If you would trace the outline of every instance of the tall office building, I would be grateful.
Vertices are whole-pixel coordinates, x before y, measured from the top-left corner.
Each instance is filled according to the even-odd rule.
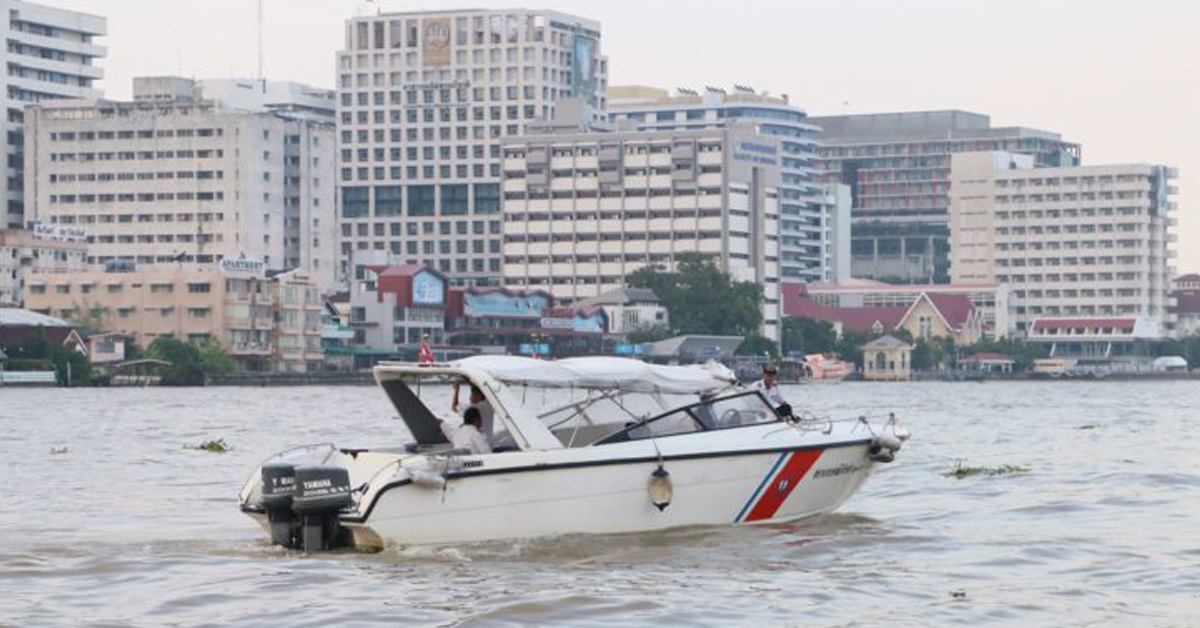
[[[737,122],[724,127],[666,131],[620,130],[609,132],[565,126],[504,141],[504,285],[546,290],[558,300],[573,302],[624,287],[627,275],[650,264],[672,269],[681,253],[698,253],[714,262],[736,280],[760,284],[764,293],[762,334],[776,341],[779,337],[779,200],[781,148],[778,137],[761,134],[753,122]]]
[[[838,250],[848,250],[850,239],[848,225],[839,230],[838,190],[817,183],[818,156],[816,138],[819,128],[808,122],[806,111],[789,103],[787,96],[775,96],[737,85],[731,92],[709,86],[703,93],[682,88],[673,95],[665,89],[640,86],[615,86],[609,89],[609,115],[613,122],[627,121],[633,128],[645,130],[681,130],[719,127],[733,120],[750,120],[756,123],[761,133],[780,137],[782,178],[779,189],[780,221],[780,274],[785,281],[810,282],[848,278],[849,267],[839,267]]]
[[[948,195],[951,155],[962,152],[1001,150],[1034,156],[1035,166],[1070,166],[1079,164],[1080,145],[1063,141],[1058,134],[1021,127],[992,128],[987,115],[952,110],[817,117],[807,119],[823,129],[819,136],[822,171],[820,181],[850,185],[852,198],[851,272],[854,277],[901,283],[946,283],[949,279]]]
[[[23,125],[25,105],[58,99],[77,98],[100,98],[101,92],[94,88],[94,83],[103,77],[103,70],[94,63],[105,56],[107,49],[94,43],[95,38],[106,34],[106,20],[102,17],[15,0],[0,0],[0,9],[6,17],[3,32],[7,45],[3,56],[7,70],[4,75],[5,95],[4,135],[7,139],[5,175],[6,185],[0,189],[0,205],[4,214],[0,227],[24,227],[26,221],[23,192]]]
[[[49,101],[26,109],[25,160],[30,175],[25,182],[31,219],[55,227],[80,228],[86,232],[90,263],[121,261],[149,264],[181,261],[207,263],[243,257],[263,262],[269,270],[302,269],[325,288],[334,284],[336,241],[333,170],[335,136],[333,123],[291,113],[243,111],[191,96],[191,80],[175,78],[135,83],[135,101]],[[173,99],[149,98],[169,83],[179,90]]]
[[[1110,329],[1120,325],[1103,323],[1127,319],[1129,326],[1165,332],[1171,323],[1169,286],[1173,218],[1174,168],[1141,164],[1034,168],[1033,157],[998,151],[954,155],[950,180],[951,274],[955,283],[994,282],[1009,284],[1016,329],[1028,333],[1036,329],[1038,321],[1059,326],[1064,320],[1085,321],[1077,325],[1063,324],[1063,329],[1085,328],[1088,320]]]
[[[338,53],[339,170],[341,256],[345,271],[355,277],[362,262],[422,263],[443,272],[457,285],[497,285],[501,276],[501,139],[520,135],[531,120],[551,118],[560,98],[581,98],[589,118],[601,119],[606,106],[607,61],[599,52],[600,28],[598,22],[557,12],[515,9],[390,13],[353,18],[346,23],[345,49]]]

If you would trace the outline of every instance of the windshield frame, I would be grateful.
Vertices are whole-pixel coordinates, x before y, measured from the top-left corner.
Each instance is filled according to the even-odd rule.
[[[733,394],[719,396],[677,407],[652,417],[625,426],[621,429],[591,444],[601,445],[686,435],[704,432],[728,430],[780,422],[784,419],[758,390],[744,390]],[[770,412],[771,420],[751,424],[722,426],[712,425],[700,416],[697,408],[748,396],[755,396],[760,400],[764,408]],[[638,438],[629,438],[629,433],[662,419],[678,416],[681,412],[686,414],[698,428],[692,431]]]

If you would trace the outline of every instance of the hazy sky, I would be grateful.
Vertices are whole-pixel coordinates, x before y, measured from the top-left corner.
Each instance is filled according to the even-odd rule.
[[[990,114],[994,124],[1029,126],[1057,132],[1083,145],[1084,164],[1145,162],[1178,166],[1179,272],[1200,271],[1200,101],[1200,2],[1189,0],[902,0],[634,0],[514,2],[475,0],[463,2],[379,0],[379,8],[386,11],[461,8],[546,7],[590,17],[602,22],[602,52],[609,57],[611,84],[639,83],[667,87],[742,84],[787,95],[811,114],[957,108]],[[110,97],[128,98],[132,75],[177,73],[198,77],[254,76],[257,68],[257,3],[253,0],[40,0],[49,4],[101,14],[108,18],[106,78],[101,85]],[[334,52],[343,44],[343,20],[370,6],[360,0],[264,0],[264,46],[267,77],[334,86]]]

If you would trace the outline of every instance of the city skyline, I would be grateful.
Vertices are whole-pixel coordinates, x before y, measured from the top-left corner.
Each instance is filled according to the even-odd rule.
[[[1021,125],[1051,130],[1083,145],[1084,164],[1163,163],[1180,168],[1178,273],[1200,268],[1200,217],[1188,210],[1198,197],[1193,173],[1200,172],[1200,157],[1187,140],[1200,139],[1200,121],[1187,113],[1200,105],[1200,65],[1187,62],[1195,56],[1186,28],[1200,17],[1200,6],[1179,2],[1155,2],[1134,13],[1115,2],[1040,4],[1024,1],[986,8],[932,0],[895,6],[883,3],[763,3],[706,7],[704,12],[687,11],[681,2],[593,4],[575,0],[530,5],[583,15],[602,22],[611,83],[702,87],[742,84],[783,94],[813,115],[958,108],[988,114],[996,125]],[[256,2],[216,0],[200,6],[154,3],[141,0],[53,0],[53,5],[103,15],[109,19],[109,35],[100,42],[110,50],[101,87],[109,97],[126,98],[134,75],[253,76],[258,72]],[[265,76],[333,87],[335,55],[343,40],[345,20],[365,11],[413,11],[432,8],[421,3],[289,0],[286,10],[279,0],[264,0],[263,43]],[[459,7],[505,8],[515,3],[481,0]],[[221,46],[212,46],[214,32],[222,33]],[[716,45],[694,45],[701,36]],[[687,50],[687,59],[671,52]]]

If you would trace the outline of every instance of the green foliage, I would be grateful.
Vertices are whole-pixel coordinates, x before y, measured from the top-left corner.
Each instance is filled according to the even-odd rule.
[[[943,473],[943,477],[950,477],[956,479],[963,479],[975,476],[983,476],[987,477],[1030,472],[1030,468],[1014,465],[1005,465],[993,467],[973,466],[963,465],[962,460],[957,460],[954,468]]]
[[[184,449],[191,449],[209,452],[210,453],[226,453],[231,449],[224,439],[211,440],[205,441],[196,446],[192,446],[184,445]]]
[[[762,287],[752,282],[737,282],[709,260],[696,252],[679,255],[676,272],[668,272],[657,266],[646,266],[627,277],[629,286],[653,289],[668,310],[670,317],[671,335],[700,334],[750,336],[757,333],[762,322],[761,305],[763,298]]]
[[[80,334],[87,335],[106,332],[104,323],[109,313],[109,308],[93,304],[80,304],[76,302],[69,314],[63,317],[67,322],[71,323]]]
[[[956,352],[956,346],[952,337],[947,336],[938,338],[920,339],[914,343],[910,363],[914,370],[932,370],[942,368],[953,368],[957,361]]]
[[[154,340],[146,349],[146,357],[162,360],[172,363],[164,371],[161,384],[169,386],[195,386],[204,385],[208,374],[218,374],[232,372],[236,367],[236,362],[230,358],[216,342],[208,340],[197,343],[186,343],[171,337],[161,337]]]
[[[1023,342],[1010,338],[999,340],[984,339],[975,344],[962,347],[959,353],[964,359],[974,354],[986,352],[993,352],[1003,354],[1014,361],[1014,370],[1019,371],[1026,370],[1031,367],[1034,360],[1049,357],[1049,350],[1044,345]]]
[[[649,327],[644,327],[627,334],[627,341],[635,344],[655,342],[669,338],[673,335],[670,328],[662,324]]]
[[[739,346],[736,352],[737,355],[746,356],[757,356],[768,355],[771,360],[779,358],[779,352],[776,343],[765,337],[756,333],[745,337],[743,341]]]
[[[82,386],[92,384],[95,374],[89,359],[84,355],[57,342],[51,341],[44,330],[39,329],[36,333],[26,338],[12,350],[6,350],[10,358],[10,363],[5,367],[10,370],[19,370],[12,366],[11,362],[18,362],[22,360],[29,360],[50,364],[60,385]]]
[[[838,346],[838,339],[834,327],[829,322],[803,318],[790,318],[783,319],[782,332],[782,340],[783,350],[785,354],[799,353],[803,354],[824,353],[836,351]]]
[[[11,359],[4,363],[4,368],[9,371],[51,371],[55,370],[55,365],[48,359],[32,358]]]

